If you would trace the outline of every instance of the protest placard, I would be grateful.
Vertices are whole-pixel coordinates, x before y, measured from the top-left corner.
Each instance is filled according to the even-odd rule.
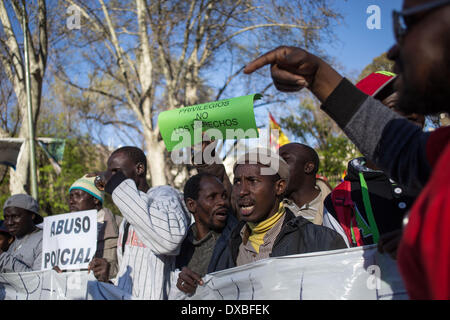
[[[42,270],[47,270],[52,269],[56,265],[62,270],[70,270],[87,268],[89,263],[95,255],[97,243],[97,210],[90,210],[52,216],[44,218],[43,229],[42,266]]]
[[[162,137],[168,151],[176,150],[202,142],[202,132],[214,130],[215,133],[209,134],[209,138],[222,139],[233,139],[237,137],[229,132],[236,130],[240,132],[248,132],[247,136],[239,137],[240,138],[257,138],[258,134],[253,107],[253,101],[262,97],[259,93],[250,95],[201,104],[170,110],[160,113],[158,119],[158,123]]]

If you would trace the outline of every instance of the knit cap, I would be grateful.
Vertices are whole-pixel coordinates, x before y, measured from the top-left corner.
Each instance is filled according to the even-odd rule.
[[[385,71],[377,71],[370,74],[366,77],[359,81],[356,85],[357,88],[366,94],[377,98],[376,96],[385,88],[392,83],[396,77],[396,74],[391,72]]]
[[[75,181],[70,188],[69,191],[76,189],[82,190],[88,193],[98,199],[103,203],[104,199],[104,192],[101,191],[95,186],[94,181],[96,177],[95,176],[91,177],[87,177],[87,175],[84,175],[83,177]]]

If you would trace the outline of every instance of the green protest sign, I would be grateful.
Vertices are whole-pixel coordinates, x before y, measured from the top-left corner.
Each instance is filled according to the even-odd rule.
[[[210,138],[220,139],[251,138],[256,138],[258,135],[253,107],[253,101],[262,98],[259,93],[250,95],[190,106],[166,111],[159,114],[158,123],[162,137],[168,151],[176,150],[202,142],[202,132],[206,132]],[[237,136],[232,133],[236,131],[241,134]]]

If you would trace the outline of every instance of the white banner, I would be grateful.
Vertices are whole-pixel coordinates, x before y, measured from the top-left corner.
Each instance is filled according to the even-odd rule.
[[[379,254],[375,245],[362,247],[266,259],[250,264],[207,275],[204,279],[205,285],[197,288],[196,294],[190,299],[197,300],[292,300],[333,300],[344,299],[355,300],[409,299],[397,269],[396,262],[386,255]]]
[[[95,255],[97,243],[97,210],[89,210],[46,217],[44,218],[43,229],[42,266],[42,270],[49,270],[56,266],[63,270],[71,270],[87,268],[89,263]]]
[[[88,298],[87,293],[87,284],[92,281],[97,282],[92,272],[89,274],[85,271],[66,272],[60,273],[51,270],[49,271],[41,271],[18,273],[6,273],[0,274],[0,300],[85,300]]]
[[[203,300],[300,300],[304,299],[325,300],[353,299],[358,300],[375,300],[408,299],[403,283],[398,273],[395,261],[384,255],[379,254],[375,246],[367,246],[356,248],[266,259],[251,264],[214,273],[205,276],[205,285],[197,288],[197,293],[190,299]],[[32,299],[75,299],[114,300],[133,299],[129,294],[110,284],[96,281],[92,273],[88,274],[87,271],[57,273],[52,270],[37,272],[0,274],[0,300],[7,299],[19,300]]]

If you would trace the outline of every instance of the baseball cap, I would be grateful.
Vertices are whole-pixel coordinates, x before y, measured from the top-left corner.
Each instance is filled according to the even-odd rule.
[[[378,99],[384,98],[390,94],[388,94],[384,97],[378,97],[382,91],[389,89],[392,85],[397,76],[396,74],[391,72],[385,71],[377,71],[370,74],[358,82],[356,85],[357,88],[366,94]],[[390,90],[392,94],[394,91],[393,87]]]
[[[3,209],[4,210],[9,207],[15,207],[24,209],[31,212],[35,214],[34,224],[38,224],[43,222],[43,218],[39,215],[39,205],[37,201],[32,197],[26,194],[15,194],[6,200]]]

